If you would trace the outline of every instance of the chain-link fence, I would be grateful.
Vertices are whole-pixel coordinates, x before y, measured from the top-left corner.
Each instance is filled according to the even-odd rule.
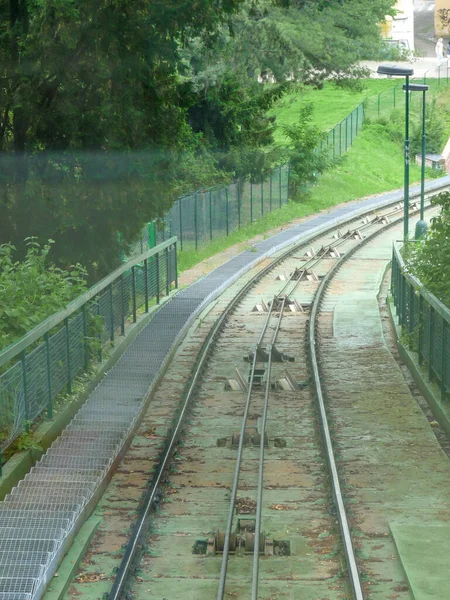
[[[138,310],[149,311],[150,304],[160,302],[160,297],[168,295],[173,286],[177,287],[177,238],[172,238],[152,249],[148,249],[116,270],[70,304],[63,310],[47,319],[18,341],[0,352],[0,476],[1,472],[1,454],[44,410],[51,419],[55,397],[65,391],[72,392],[74,378],[87,369],[94,353],[99,360],[106,345],[113,343],[117,336],[125,335],[125,325],[128,320],[136,322]]]
[[[393,110],[398,108],[404,109],[405,103],[403,87],[405,82],[404,78],[400,78],[399,83],[386,90],[381,91],[378,95],[367,98],[364,102],[364,116],[371,119],[382,118],[389,119]],[[416,78],[410,82],[415,84],[420,83],[426,84],[433,90],[443,88],[450,83],[450,66],[446,60],[439,67],[425,72],[424,76],[418,79]],[[422,99],[422,94],[412,92],[410,95],[410,104],[411,108],[416,105],[421,107]]]
[[[440,386],[442,399],[446,399],[450,390],[450,310],[438,300],[435,296],[428,292],[416,278],[405,272],[405,265],[401,255],[399,245],[395,243],[393,252],[391,287],[395,306],[399,321],[410,348],[417,351],[419,365],[425,365],[428,371],[428,377],[430,381],[437,381]]]
[[[351,147],[355,139],[362,127],[364,118],[364,106],[362,102],[344,119],[331,130],[328,132],[325,140],[321,142],[320,149],[327,149],[329,157],[334,158],[341,156]]]
[[[259,220],[266,214],[283,206],[289,199],[289,177],[290,165],[279,165],[267,176],[258,181],[242,178],[228,186],[208,188],[183,196],[176,200],[161,222],[146,225],[142,230],[140,238],[131,246],[130,255],[143,251],[147,244],[159,243],[172,236],[177,235],[180,250],[196,250],[219,237],[229,235],[234,231]],[[329,132],[321,143],[320,150],[327,149],[330,158],[338,157],[345,153],[353,143],[362,126],[364,115],[363,102]]]

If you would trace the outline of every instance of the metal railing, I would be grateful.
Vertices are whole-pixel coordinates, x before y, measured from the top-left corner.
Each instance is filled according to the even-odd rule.
[[[427,367],[429,381],[438,381],[441,391],[443,401],[450,390],[450,310],[423,286],[419,280],[406,271],[404,261],[401,255],[401,246],[397,242],[393,247],[391,289],[400,326],[407,337],[409,347],[417,351],[419,364]]]
[[[101,361],[104,345],[113,343],[117,336],[125,335],[125,323],[130,319],[136,323],[138,310],[148,311],[151,304],[159,303],[162,296],[168,295],[173,285],[177,288],[177,239],[173,237],[163,243],[138,255],[124,264],[72,302],[64,309],[43,321],[23,337],[0,352],[0,477],[1,473],[1,454],[31,423],[46,411],[48,417],[52,418],[54,399],[63,392],[72,393],[74,377],[87,370],[94,352]]]

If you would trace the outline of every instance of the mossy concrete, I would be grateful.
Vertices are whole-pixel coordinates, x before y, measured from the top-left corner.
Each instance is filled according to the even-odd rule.
[[[68,588],[88,547],[93,536],[102,520],[101,517],[93,516],[86,521],[78,533],[69,551],[63,560],[57,572],[50,583],[43,600],[61,600]]]
[[[399,557],[403,566],[414,600],[448,600],[450,587],[450,525],[446,524],[436,525],[410,519],[413,522],[395,523],[390,523],[390,529],[394,539]]]
[[[3,466],[0,482],[0,501],[17,485],[37,462],[69,423],[73,417],[84,404],[93,390],[114,365],[140,332],[150,320],[161,305],[173,297],[177,290],[175,290],[166,297],[161,299],[160,304],[150,308],[149,312],[138,318],[137,323],[130,326],[125,336],[114,349],[109,357],[99,365],[96,373],[83,391],[69,402],[61,407],[52,420],[47,420],[40,424],[31,437],[30,443],[33,447],[23,451],[15,453]]]

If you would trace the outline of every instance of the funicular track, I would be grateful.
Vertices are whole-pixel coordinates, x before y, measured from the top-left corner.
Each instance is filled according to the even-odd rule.
[[[340,578],[327,576],[331,583],[330,598],[364,598],[338,476],[322,393],[315,349],[316,341],[315,323],[321,300],[329,282],[339,267],[352,255],[353,251],[389,227],[401,221],[401,207],[397,205],[357,220],[357,226],[346,233],[335,232],[335,239],[323,245],[320,251],[307,250],[301,245],[281,255],[244,286],[214,325],[197,363],[181,409],[162,454],[156,477],[151,482],[145,505],[136,525],[109,598],[119,600],[129,580],[136,552],[139,548],[148,523],[148,518],[161,494],[160,486],[168,481],[167,469],[184,428],[183,419],[191,412],[193,400],[202,395],[202,380],[208,377],[208,365],[214,362],[214,351],[224,352],[219,337],[226,332],[228,323],[248,296],[254,302],[266,277],[273,281],[272,270],[286,267],[290,272],[286,282],[274,289],[272,300],[261,303],[263,313],[255,315],[256,319],[263,320],[262,326],[252,332],[253,342],[246,352],[250,367],[248,378],[241,378],[241,397],[245,387],[245,402],[240,404],[240,429],[231,436],[231,450],[236,452],[234,477],[222,485],[230,490],[227,515],[214,534],[201,549],[220,560],[220,568],[208,570],[208,577],[213,580],[214,596],[221,600],[231,593],[233,597],[258,599],[259,569],[262,555],[273,554],[274,539],[269,539],[263,528],[264,461],[270,437],[266,432],[270,402],[277,396],[275,379],[280,376],[279,365],[288,360],[287,353],[292,350],[289,339],[283,342],[283,331],[290,329],[292,324],[301,332],[295,352],[295,363],[306,364],[309,347],[315,391],[309,390],[308,394],[317,397],[318,404],[312,411],[318,413],[323,441],[315,440],[324,454],[329,467],[331,488],[323,491],[325,506],[331,492],[341,533],[341,539],[335,543],[344,551],[346,563],[346,583]],[[227,577],[236,563],[230,560],[230,554],[249,554],[249,548],[253,557],[243,576],[248,585],[238,588],[235,579],[231,590],[227,589]],[[257,443],[260,458],[256,461],[257,483],[245,481],[241,471],[244,452],[254,455],[254,448],[247,447],[250,439],[250,446]],[[302,282],[307,282],[309,289],[310,318],[295,295]],[[247,522],[239,532],[238,500],[247,501]],[[256,436],[248,433],[250,412],[258,413]],[[183,435],[184,444],[191,450],[196,446],[187,430]],[[288,377],[292,386],[290,400],[299,394],[295,378]],[[206,592],[186,597],[213,598],[210,586]],[[255,496],[251,499],[238,497],[239,491],[247,493],[250,489]],[[330,573],[341,565],[339,557],[333,564]],[[290,554],[284,551],[288,546],[280,545],[279,555]],[[303,325],[292,318],[293,314],[302,318]],[[263,366],[264,378],[260,377],[259,366]],[[297,266],[301,260],[301,268],[293,267],[292,259]],[[212,467],[206,460],[205,470]],[[229,430],[236,429],[234,421]],[[157,593],[145,597],[159,597]],[[288,479],[283,487],[290,486]],[[276,361],[278,368],[272,369]]]

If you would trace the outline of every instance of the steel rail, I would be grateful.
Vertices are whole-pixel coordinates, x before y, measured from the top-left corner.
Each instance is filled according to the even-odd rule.
[[[235,468],[231,492],[230,502],[225,533],[225,538],[223,552],[217,599],[223,600],[225,591],[231,533],[234,517],[240,471],[242,460],[246,425],[247,423],[252,393],[254,376],[257,362],[257,351],[263,339],[269,323],[270,317],[272,313],[273,304],[272,302],[266,318],[254,353],[251,371],[247,396],[242,419]]]
[[[258,485],[256,505],[256,512],[253,559],[252,582],[252,600],[257,600],[258,596],[259,572],[259,564],[260,554],[259,550],[261,525],[264,475],[265,434],[266,428],[271,381],[270,379],[272,364],[272,347],[275,345],[283,316],[286,301],[285,297],[280,308],[280,312],[276,328],[271,342],[268,346],[268,359],[267,374],[262,421],[260,431],[260,443],[259,462]]]
[[[156,473],[149,484],[149,492],[144,500],[143,507],[135,524],[123,558],[116,575],[111,591],[108,595],[108,600],[120,600],[123,591],[143,532],[145,530],[148,518],[157,498],[162,477],[178,439],[200,375],[219,330],[221,329],[229,314],[255,283],[265,276],[287,258],[296,252],[298,248],[324,236],[327,231],[322,231],[306,242],[300,241],[274,259],[271,263],[264,267],[242,287],[217,320],[211,329],[198,356],[186,394],[178,416],[176,427],[167,442],[165,449],[161,455],[161,459]],[[378,211],[378,208],[371,207],[364,213],[348,218],[348,224],[361,218],[364,214],[368,215]],[[398,223],[402,219],[398,220],[382,227],[377,233]],[[399,200],[393,200],[392,205],[397,204]],[[335,229],[337,225],[333,225],[329,230]],[[362,242],[354,248],[359,248]],[[437,189],[431,191],[438,193]],[[410,214],[416,214],[417,210]],[[387,204],[384,208],[391,206]]]
[[[326,452],[326,456],[331,476],[334,501],[336,506],[350,578],[353,594],[355,600],[364,600],[364,596],[351,536],[350,529],[345,508],[333,447],[321,383],[316,348],[316,328],[318,312],[326,289],[340,267],[357,251],[363,246],[388,229],[402,222],[403,216],[393,221],[383,225],[349,250],[347,254],[338,260],[323,278],[316,292],[311,311],[309,326],[309,347],[311,364],[319,411],[319,419]],[[418,209],[409,214],[416,214]]]
[[[302,264],[302,269],[306,270],[306,269],[315,267],[323,258],[328,251],[336,248],[348,241],[353,233],[356,231],[363,231],[377,224],[372,221],[364,223],[356,230],[349,230],[334,242],[332,242],[322,247],[317,253]],[[382,216],[386,218],[395,214],[403,210],[403,207],[398,207],[391,211],[383,214]],[[291,276],[282,289],[278,292],[277,297],[281,297],[292,281],[292,277]],[[299,284],[304,278],[304,273],[295,283],[293,287],[287,295],[288,296],[294,292]]]

